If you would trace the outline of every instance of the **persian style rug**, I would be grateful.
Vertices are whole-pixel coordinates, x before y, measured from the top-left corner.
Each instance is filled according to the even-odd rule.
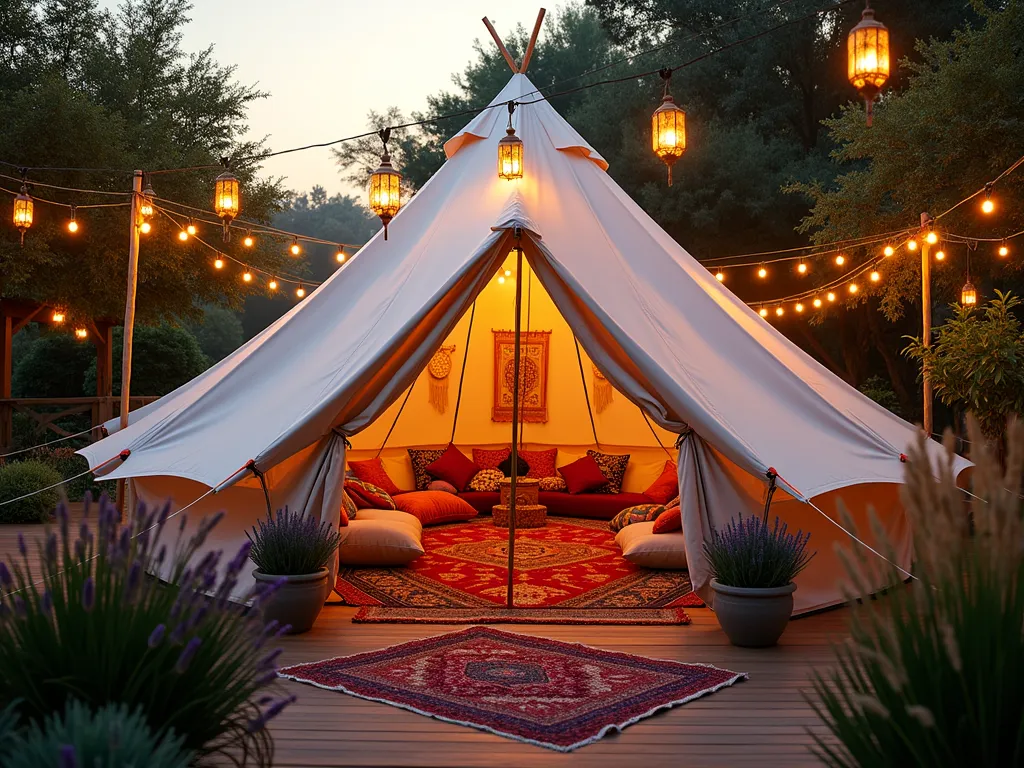
[[[497,623],[520,624],[629,625],[684,625],[690,623],[690,618],[682,608],[660,609],[637,608],[625,610],[620,609],[522,608],[403,608],[367,606],[360,609],[351,620],[355,623],[414,623],[437,624],[493,624]]]
[[[471,628],[364,653],[287,667],[278,672],[282,677],[407,709],[424,715],[560,751],[570,751],[598,740],[611,731],[620,730],[653,714],[731,685],[747,675],[710,666],[656,659],[482,627]]]
[[[624,559],[605,521],[551,517],[545,527],[518,531],[515,550],[516,576],[513,593],[516,609],[531,609],[533,620],[560,623],[690,623],[682,608],[704,606],[694,593],[686,571],[664,571],[641,568]],[[474,609],[465,622],[500,622],[508,619],[495,609],[504,609],[506,599],[507,551],[507,529],[495,527],[488,516],[470,521],[430,527],[423,530],[424,555],[402,568],[341,568],[335,589],[349,605],[385,607],[404,610],[389,617],[389,612],[364,613],[357,621],[414,621],[413,609],[424,610],[423,621],[438,621],[448,609]],[[460,611],[451,611],[451,622],[459,619]],[[601,621],[617,613],[621,614],[613,621]],[[646,611],[628,619],[631,611]]]
[[[520,418],[525,423],[544,423],[548,421],[547,404],[547,390],[550,331],[525,331],[521,333],[519,378]],[[492,330],[494,337],[494,397],[492,409],[492,422],[511,422],[515,375],[514,355],[515,351],[515,331]]]

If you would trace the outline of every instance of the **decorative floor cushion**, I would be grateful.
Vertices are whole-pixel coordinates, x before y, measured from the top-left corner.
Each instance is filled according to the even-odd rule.
[[[348,493],[357,508],[396,509],[395,503],[391,495],[373,484],[355,479],[347,479],[344,484],[344,491]]]
[[[620,455],[605,454],[591,449],[586,453],[594,459],[607,479],[607,483],[592,490],[593,493],[617,494],[621,492],[622,484],[630,458],[630,454]]]
[[[466,501],[449,493],[434,491],[419,491],[399,495],[395,500],[399,510],[415,515],[424,526],[436,524],[466,520],[477,516],[478,512]]]
[[[449,482],[442,480],[434,480],[429,485],[427,489],[429,491],[433,491],[444,492],[452,494],[456,494],[459,492],[457,488]]]
[[[621,548],[623,557],[630,562],[638,566],[655,569],[687,569],[685,545],[685,537],[682,531],[675,531],[659,535],[652,532],[656,522],[641,522],[626,527],[619,531],[615,539]]]
[[[389,521],[411,527],[421,534],[423,530],[423,526],[415,516],[400,510],[374,509],[365,509],[360,512],[359,520],[366,520]]]
[[[500,449],[484,449],[472,448],[472,461],[482,469],[497,469],[500,463],[507,459],[511,452],[510,446]]]
[[[608,480],[593,456],[586,455],[568,465],[558,467],[558,471],[566,482],[568,493],[577,494],[588,492],[607,484]]]
[[[557,448],[545,449],[547,450],[528,451],[524,450],[520,451],[520,456],[526,461],[529,466],[529,470],[526,475],[527,477],[539,479],[556,475],[556,462]]]
[[[498,492],[500,488],[500,484],[504,477],[504,473],[500,470],[495,468],[493,469],[481,469],[468,484],[466,490],[477,492]]]
[[[406,449],[409,455],[415,480],[415,487],[417,491],[425,491],[434,478],[427,471],[427,467],[439,458],[445,451],[445,449],[410,449]]]
[[[666,461],[663,472],[644,492],[654,502],[662,504],[666,504],[671,500],[679,495],[677,467],[675,463],[671,461]]]
[[[681,515],[681,507],[675,506],[667,510],[657,517],[653,529],[653,534],[663,534],[682,530]]]
[[[524,458],[521,453],[517,453],[517,476],[527,476],[530,469],[529,463]],[[511,452],[509,456],[499,464],[498,468],[504,473],[504,477],[511,477],[512,467],[512,457]]]
[[[357,566],[404,566],[425,553],[421,542],[421,529],[411,523],[392,519],[369,519],[364,516],[340,528],[339,562],[343,565]]]
[[[459,491],[463,490],[481,468],[467,457],[452,444],[449,445],[440,457],[426,467],[426,471],[432,478],[448,482]]]
[[[557,492],[568,492],[568,487],[564,478],[559,476],[540,477],[539,484],[540,491]]]
[[[610,531],[617,532],[630,525],[645,522],[652,522],[663,512],[668,508],[661,504],[642,504],[625,508],[617,514],[609,523]]]
[[[349,461],[348,466],[355,478],[359,480],[373,485],[381,489],[391,496],[398,494],[401,490],[394,482],[385,469],[381,458],[358,461]]]
[[[348,525],[349,521],[356,518],[357,514],[357,506],[349,494],[343,490],[341,511],[340,518],[340,526]]]

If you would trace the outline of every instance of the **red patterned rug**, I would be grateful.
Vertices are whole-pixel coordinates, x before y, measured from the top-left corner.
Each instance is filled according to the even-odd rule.
[[[516,537],[514,602],[517,609],[534,609],[534,616],[541,616],[543,609],[551,609],[552,620],[568,623],[589,623],[572,619],[593,610],[591,623],[600,623],[598,609],[663,609],[656,623],[689,623],[681,607],[702,607],[685,571],[666,571],[641,568],[624,559],[605,521],[551,517],[546,527],[520,530]],[[500,615],[489,609],[503,608],[506,600],[507,530],[494,526],[489,516],[470,521],[426,528],[422,534],[425,554],[404,568],[341,568],[335,589],[349,605],[406,609],[402,620],[413,621],[411,610],[424,611],[424,617],[441,617],[446,609],[477,609],[474,621],[501,621]],[[650,623],[646,621],[625,621],[625,614],[615,623]]]
[[[411,608],[367,606],[359,609],[352,619],[353,623],[414,623],[437,624],[494,624],[499,623],[522,624],[623,625],[684,625],[692,623],[683,608],[663,609],[633,608],[629,609],[511,608]]]
[[[581,747],[667,708],[682,704],[746,678],[745,674],[704,665],[662,660],[507,632],[487,627],[474,627],[356,655],[291,666],[279,671],[282,677],[407,709],[424,715],[565,752]]]

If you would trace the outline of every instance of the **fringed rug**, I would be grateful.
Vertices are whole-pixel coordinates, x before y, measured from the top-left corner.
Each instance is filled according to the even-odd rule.
[[[624,614],[614,623],[647,623],[622,620],[633,610],[675,609],[685,607],[703,607],[704,603],[693,593],[687,572],[644,569],[625,560],[605,521],[552,517],[545,527],[516,532],[514,602],[516,609],[550,609],[555,623],[603,623],[596,619],[611,608]],[[341,568],[335,589],[349,605],[428,610],[438,617],[448,609],[477,609],[478,621],[494,621],[494,608],[503,609],[506,601],[507,530],[494,526],[489,516],[469,521],[425,528],[422,536],[425,554],[404,568]],[[572,620],[583,616],[582,611],[595,611],[588,622]],[[553,616],[557,610],[567,610],[561,618]],[[378,612],[375,621],[388,621]],[[404,621],[413,615],[406,610]]]
[[[636,608],[625,610],[621,609],[513,608],[403,608],[368,606],[360,608],[352,619],[353,623],[414,623],[437,624],[552,624],[594,625],[684,625],[692,623],[683,608],[657,609]]]
[[[407,709],[424,715],[564,752],[584,746],[660,711],[714,692],[747,676],[712,666],[662,660],[507,632],[487,627],[470,628],[355,655],[292,666],[279,671],[282,677]]]

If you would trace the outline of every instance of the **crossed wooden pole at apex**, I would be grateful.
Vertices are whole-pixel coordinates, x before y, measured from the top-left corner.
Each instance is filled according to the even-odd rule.
[[[525,73],[529,65],[542,24],[547,9],[541,8],[539,12],[524,55],[521,64],[517,65],[507,48],[503,43],[489,19],[485,16],[482,20],[497,46],[513,73]]]

